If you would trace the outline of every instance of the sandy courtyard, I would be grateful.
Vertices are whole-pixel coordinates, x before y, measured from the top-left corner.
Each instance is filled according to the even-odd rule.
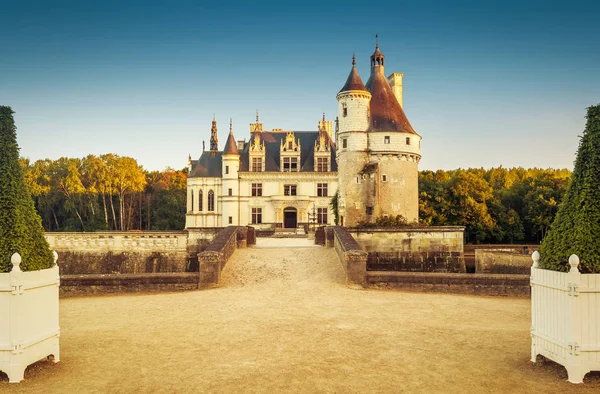
[[[53,392],[67,393],[110,392],[271,392],[284,391],[307,392],[562,392],[583,393],[600,392],[600,375],[588,375],[584,386],[566,383],[566,370],[552,363],[534,367],[529,365],[529,303],[527,299],[478,297],[376,290],[351,289],[344,286],[344,274],[333,249],[312,246],[305,240],[259,240],[259,247],[236,251],[223,272],[223,286],[217,289],[177,293],[76,298],[61,299],[61,363],[41,362],[27,369],[25,382],[8,385],[6,375],[0,373],[0,392]],[[281,248],[286,243],[297,248]]]

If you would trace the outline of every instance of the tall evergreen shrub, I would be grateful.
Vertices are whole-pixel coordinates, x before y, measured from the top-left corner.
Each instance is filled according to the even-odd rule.
[[[12,254],[16,252],[20,254],[22,258],[21,270],[30,271],[48,268],[54,265],[53,257],[45,238],[40,218],[35,209],[30,194],[25,185],[23,178],[23,171],[19,164],[19,150],[16,138],[16,127],[14,122],[12,108],[5,106],[0,106],[0,272],[9,272],[12,268],[10,261]]]
[[[568,259],[571,254],[577,254],[580,259],[580,271],[588,273],[600,273],[600,104],[588,108],[586,127],[580,141],[572,179],[549,231],[540,248],[543,268],[560,271],[568,271]]]

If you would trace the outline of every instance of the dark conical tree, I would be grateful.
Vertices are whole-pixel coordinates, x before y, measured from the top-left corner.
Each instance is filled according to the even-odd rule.
[[[54,260],[48,244],[44,236],[41,220],[34,207],[33,201],[23,179],[23,171],[19,164],[19,150],[16,138],[16,127],[14,122],[12,108],[5,106],[0,106],[0,272],[8,272],[13,268],[10,259],[13,253],[19,253],[22,258],[21,270],[30,271],[48,268],[54,265]]]
[[[548,233],[541,246],[540,251],[543,263],[542,268],[561,271],[568,271],[568,259],[571,254],[575,254],[579,256],[581,262],[578,268],[584,273],[600,273],[600,104],[588,108],[587,117],[587,124],[580,142],[571,181]]]

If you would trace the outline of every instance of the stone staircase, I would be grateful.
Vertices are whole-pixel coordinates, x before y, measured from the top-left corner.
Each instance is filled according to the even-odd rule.
[[[291,228],[279,228],[275,229],[275,232],[272,238],[308,238],[308,235],[305,233],[304,228],[300,227],[295,229]]]

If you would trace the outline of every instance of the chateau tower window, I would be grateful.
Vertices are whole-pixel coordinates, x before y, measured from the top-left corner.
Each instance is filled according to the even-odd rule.
[[[233,190],[234,189],[230,188],[228,190],[228,196],[233,196]]]
[[[410,145],[410,137],[406,137],[406,145]]]
[[[229,220],[228,223],[231,224],[232,224],[232,218],[233,220],[232,216],[229,216]]]
[[[382,177],[382,182],[387,182],[387,175],[383,174]]]
[[[252,224],[261,224],[262,222],[262,208],[252,208],[252,215],[251,213],[252,219]]]
[[[324,197],[328,196],[328,184],[326,183],[318,183],[317,186],[317,196],[320,197]]]
[[[296,185],[284,185],[284,195],[287,196],[296,196],[297,189]]]
[[[343,139],[342,142],[342,146],[343,148],[347,148],[347,139]]]
[[[208,194],[208,211],[210,212],[214,212],[215,208],[214,200],[215,202],[214,194],[213,190],[210,190]]]
[[[201,189],[199,192],[198,205],[199,203],[199,211],[203,211],[203,193]]]
[[[193,212],[194,210],[194,192],[192,189],[191,198],[191,210],[189,211]]]
[[[328,221],[327,220],[328,209],[326,208],[318,208],[317,211],[318,224],[327,224]]]
[[[228,174],[229,174],[229,166],[225,166],[225,173]]]
[[[369,206],[367,207],[366,208],[366,214],[368,215],[372,215],[373,213],[373,207]]]
[[[390,144],[390,136],[384,136],[384,143],[386,144]]]
[[[262,184],[260,183],[254,183],[252,184],[251,195],[254,196],[262,196]]]

